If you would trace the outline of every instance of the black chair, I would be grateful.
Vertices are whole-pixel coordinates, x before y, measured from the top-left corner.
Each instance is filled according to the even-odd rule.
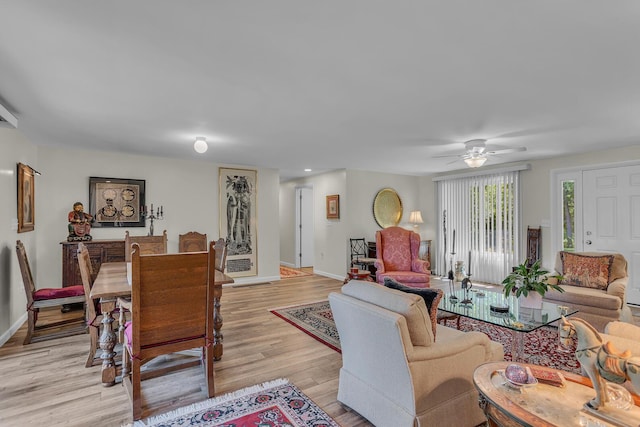
[[[354,238],[350,239],[351,261],[351,267],[357,267],[363,270],[370,270],[369,266],[370,267],[374,265],[376,258],[372,258],[368,257],[368,246],[364,238]]]

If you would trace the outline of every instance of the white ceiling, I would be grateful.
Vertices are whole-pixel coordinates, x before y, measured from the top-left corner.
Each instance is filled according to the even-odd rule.
[[[317,172],[342,168],[420,175],[465,168],[464,162],[432,157],[463,152],[466,139],[483,138],[503,147],[527,147],[527,151],[489,159],[487,165],[640,144],[640,0],[571,0],[384,0],[227,0],[170,1],[146,0],[0,0],[0,102],[19,118],[19,129],[35,144],[77,147],[281,169],[282,179],[304,175],[303,167]],[[210,149],[200,156],[191,147],[196,136],[207,136]]]

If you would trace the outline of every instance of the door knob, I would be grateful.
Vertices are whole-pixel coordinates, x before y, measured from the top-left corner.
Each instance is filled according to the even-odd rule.
[[[592,241],[590,240],[588,240],[584,242],[588,245],[591,245],[592,243]]]

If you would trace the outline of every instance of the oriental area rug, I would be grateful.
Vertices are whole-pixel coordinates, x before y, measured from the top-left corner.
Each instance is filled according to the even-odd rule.
[[[339,427],[339,425],[294,385],[284,378],[237,391],[201,402],[160,415],[136,422],[133,427],[173,427],[194,426],[203,427],[222,426],[229,427],[233,426],[280,427]]]
[[[328,301],[321,301],[301,305],[271,310],[270,311],[331,348],[340,352],[340,345],[339,338]],[[575,356],[575,340],[569,352],[558,351],[558,340],[557,329],[550,327],[544,327],[535,331],[525,334],[524,343],[525,353],[532,363],[539,365],[576,373],[580,373],[580,366]],[[462,317],[460,323],[460,330],[465,331],[478,331],[487,334],[492,340],[503,344],[505,360],[512,361],[511,346],[512,338],[510,330],[468,318]]]
[[[286,267],[282,266],[280,266],[280,275],[281,279],[295,278],[298,277],[310,276],[311,274],[300,270]]]

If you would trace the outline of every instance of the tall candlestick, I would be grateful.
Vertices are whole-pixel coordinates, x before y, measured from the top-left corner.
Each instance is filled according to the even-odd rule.
[[[466,275],[470,276],[471,274],[471,251],[469,251],[468,269],[468,274]]]
[[[456,231],[454,228],[453,232],[452,241],[452,252],[450,253],[454,254],[456,253],[455,250],[455,243]]]

